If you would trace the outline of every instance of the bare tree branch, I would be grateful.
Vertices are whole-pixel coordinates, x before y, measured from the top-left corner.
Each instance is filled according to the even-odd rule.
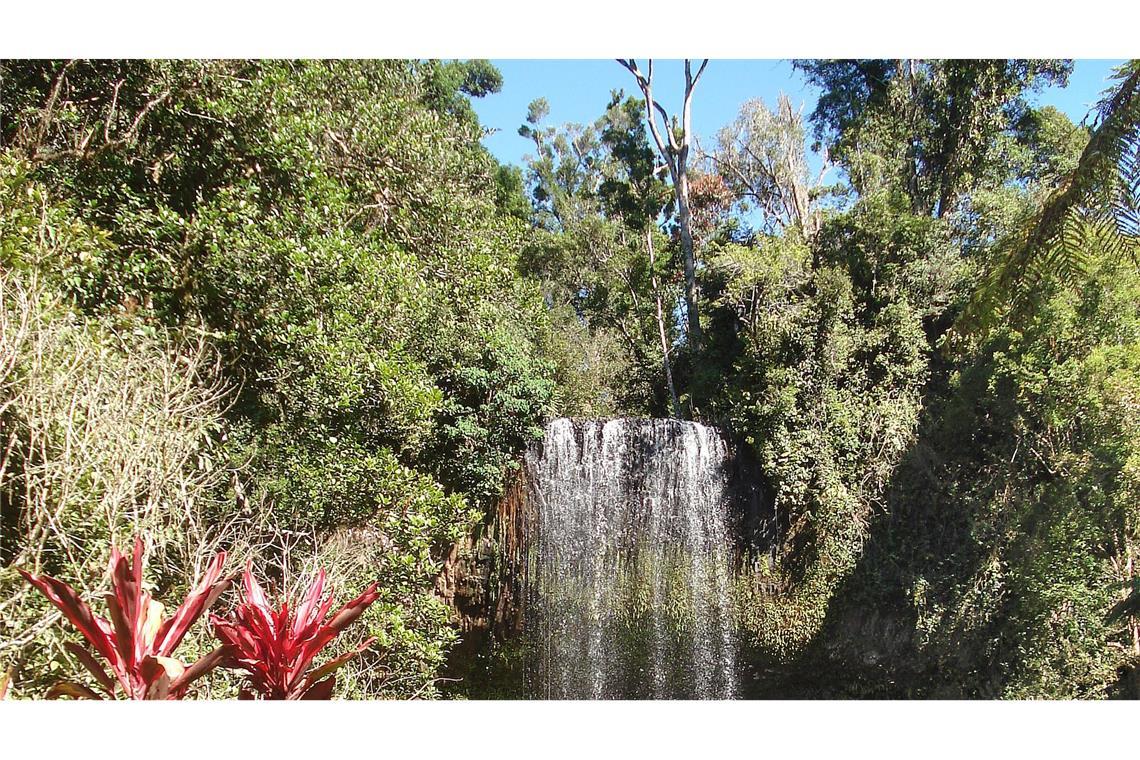
[[[648,76],[643,75],[638,68],[635,59],[626,60],[618,59],[619,63],[633,74],[645,98],[647,117],[652,135],[660,153],[670,167],[671,172],[675,173],[674,156],[678,151],[679,147],[672,132],[669,128],[669,117],[665,108],[652,97],[652,87],[653,63],[651,58],[648,63]],[[657,126],[654,109],[661,115],[668,141],[663,140]]]
[[[694,86],[708,63],[706,58],[699,68],[695,79],[691,72],[691,62],[686,58],[685,65],[686,85],[679,140],[670,124],[668,113],[652,96],[652,82],[653,60],[649,58],[647,75],[642,75],[635,59],[617,59],[620,64],[633,74],[645,97],[647,121],[659,152],[670,172],[677,209],[685,277],[685,300],[689,342],[698,348],[702,340],[697,293],[695,255],[687,171],[687,161],[692,138],[691,119],[691,103]],[[661,115],[668,142],[662,139],[656,120],[655,111]]]
[[[77,59],[70,59],[64,63],[60,70],[55,76],[48,100],[44,108],[36,131],[31,143],[28,153],[33,156],[37,154],[49,127],[68,71],[77,63]]]

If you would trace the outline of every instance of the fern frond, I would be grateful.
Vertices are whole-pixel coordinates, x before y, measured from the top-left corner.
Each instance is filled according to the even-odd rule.
[[[1116,584],[1116,588],[1126,589],[1131,592],[1111,609],[1107,617],[1107,622],[1111,624],[1121,621],[1128,617],[1140,615],[1140,579],[1135,578],[1120,584]]]
[[[983,276],[965,309],[947,335],[944,345],[948,347],[961,343],[967,335],[987,332],[999,321],[1021,315],[1031,295],[1045,279],[1071,284],[1087,274],[1091,251],[1099,248],[1112,257],[1127,255],[1140,260],[1140,95],[1140,61],[1131,61],[1118,69],[1115,76],[1119,82],[1098,105],[1098,122],[1074,170],[1060,180],[1038,211],[1000,242],[994,252],[997,264]]]

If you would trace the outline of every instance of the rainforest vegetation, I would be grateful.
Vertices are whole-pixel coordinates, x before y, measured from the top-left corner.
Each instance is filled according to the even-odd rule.
[[[684,81],[666,81],[645,61],[621,60],[628,82],[589,124],[550,125],[544,99],[518,117],[533,152],[523,168],[499,163],[486,148],[472,101],[500,91],[503,76],[487,61],[43,61],[0,61],[0,668],[10,697],[119,696],[416,698],[442,695],[441,672],[459,633],[434,584],[449,547],[476,528],[518,471],[521,455],[552,417],[679,417],[717,426],[749,449],[778,522],[775,546],[746,557],[736,576],[736,609],[747,656],[775,696],[1103,698],[1140,696],[1140,351],[1140,63],[1122,65],[1083,124],[1032,99],[1044,86],[1064,86],[1073,63],[1059,60],[800,60],[795,70],[821,97],[806,115],[789,99],[748,101],[718,135],[696,137],[690,122],[712,63],[687,62]],[[260,637],[285,599],[297,599],[297,666],[284,676],[261,662]],[[84,635],[120,676],[119,691],[65,621],[108,607],[116,629]],[[133,629],[137,669],[115,652],[119,624]],[[164,628],[146,611],[152,598],[182,609]],[[684,94],[676,114],[657,103],[662,90]],[[321,601],[330,585],[342,612]],[[240,592],[222,587],[244,569]]]

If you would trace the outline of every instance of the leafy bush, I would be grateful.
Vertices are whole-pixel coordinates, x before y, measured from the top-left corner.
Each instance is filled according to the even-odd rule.
[[[61,304],[46,320],[72,340],[94,344],[70,353],[123,364],[112,386],[154,393],[131,408],[150,428],[132,433],[167,466],[195,465],[160,482],[147,475],[143,530],[156,541],[158,578],[176,587],[198,560],[189,556],[217,545],[254,556],[282,582],[315,557],[336,555],[352,579],[364,557],[384,581],[362,625],[393,646],[384,678],[346,677],[379,693],[430,693],[434,673],[455,635],[445,612],[432,598],[433,579],[446,546],[479,518],[476,508],[492,498],[549,407],[551,370],[540,357],[548,323],[537,290],[514,269],[523,230],[516,213],[500,211],[498,167],[478,142],[481,132],[464,98],[495,90],[495,72],[485,64],[441,66],[428,62],[136,61],[3,62],[0,133],[3,143],[0,221],[4,260],[37,277]],[[22,601],[5,609],[5,635],[0,657],[31,656],[21,673],[43,673],[60,651],[39,638],[53,635]],[[61,558],[122,531],[129,509],[80,527],[94,513],[86,506],[58,531]],[[150,407],[210,416],[198,439],[156,426]],[[128,482],[99,461],[74,491],[88,506],[107,483]],[[48,566],[86,592],[100,583],[90,567]],[[166,405],[160,394],[184,381],[204,403]],[[188,371],[162,380],[167,353]],[[228,695],[238,684],[213,679],[206,686]],[[14,489],[28,473],[11,468],[5,477]],[[37,403],[44,389],[36,388],[16,404]],[[117,415],[125,408],[109,397],[100,402]],[[363,539],[349,548],[341,540],[349,533]],[[77,451],[60,459],[74,469]],[[55,418],[54,434],[72,424]],[[89,139],[83,123],[100,125]],[[18,559],[15,544],[3,561]],[[185,537],[174,527],[189,520]],[[194,487],[180,487],[193,471]]]
[[[884,199],[874,197],[827,221],[812,245],[792,234],[761,239],[754,247],[727,245],[711,260],[709,289],[720,294],[709,316],[713,323],[734,326],[708,331],[709,382],[698,387],[707,416],[724,421],[756,451],[765,482],[775,496],[778,550],[743,588],[745,624],[764,653],[784,658],[804,648],[820,630],[829,601],[860,558],[873,516],[882,509],[894,468],[914,438],[932,347],[927,331],[961,288],[963,270],[949,246],[945,226],[887,207]]]

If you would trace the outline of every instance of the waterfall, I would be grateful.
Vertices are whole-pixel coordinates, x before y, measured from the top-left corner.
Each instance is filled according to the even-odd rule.
[[[725,699],[735,697],[737,651],[731,592],[732,533],[730,528],[726,444],[714,429],[695,423],[672,420],[557,420],[548,425],[541,448],[532,448],[526,461],[537,530],[531,548],[531,629],[534,651],[534,697],[556,699],[665,698]]]

